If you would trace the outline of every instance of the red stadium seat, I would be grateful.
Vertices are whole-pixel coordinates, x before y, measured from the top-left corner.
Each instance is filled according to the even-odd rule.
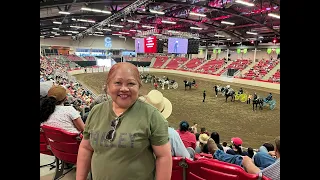
[[[173,163],[171,180],[213,180],[211,179],[218,180],[259,180],[257,179],[264,180],[271,180],[264,176],[262,177],[258,175],[254,174],[250,174],[246,172],[239,166],[232,164],[224,162],[219,161],[215,159],[211,159],[203,158],[199,160],[194,161],[187,159],[179,157],[173,157]]]
[[[51,127],[49,126],[44,125],[41,127],[50,146],[51,150],[53,154],[56,158],[56,173],[54,179],[54,180],[57,179],[61,178],[64,174],[63,173],[66,163],[75,164],[76,164],[78,151],[81,140],[80,134],[72,133],[67,132],[58,128]],[[71,171],[73,169],[69,169],[71,170],[65,173],[65,174]]]
[[[50,149],[49,143],[48,143],[46,138],[41,127],[40,128],[40,153],[43,154],[53,156],[53,154]],[[56,167],[54,165],[55,161],[53,162],[48,164],[42,165],[41,164],[40,168],[48,166],[52,166],[50,168],[50,170]]]
[[[182,180],[183,178],[183,167],[181,166],[181,162],[183,162],[182,159],[184,158],[180,157],[172,157],[173,162],[172,167],[172,171],[171,180]]]
[[[40,153],[43,154],[49,155],[53,156],[53,155],[50,149],[49,145],[43,132],[42,128],[40,128]]]
[[[219,160],[205,159],[206,158],[196,161],[192,161],[186,158],[186,162],[188,166],[186,170],[187,175],[187,179],[192,179],[194,175],[198,175],[197,176],[207,180],[211,179],[220,180],[255,180],[259,178],[259,175],[251,174],[248,173],[244,171],[241,167],[236,165],[218,161]],[[261,179],[269,179],[265,177],[264,177]]]

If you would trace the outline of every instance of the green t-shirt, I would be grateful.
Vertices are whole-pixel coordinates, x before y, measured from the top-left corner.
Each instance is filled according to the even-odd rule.
[[[97,105],[91,110],[88,116],[83,134],[85,139],[89,139],[91,145],[94,150],[91,163],[93,180],[153,180],[155,176],[155,157],[153,154],[152,145],[160,146],[165,144],[169,141],[168,128],[168,122],[160,113],[157,109],[150,105],[139,100],[136,101],[134,105],[123,114],[117,127],[114,140],[110,142],[104,138],[111,128],[110,122],[117,117],[112,109],[112,100],[110,100]]]

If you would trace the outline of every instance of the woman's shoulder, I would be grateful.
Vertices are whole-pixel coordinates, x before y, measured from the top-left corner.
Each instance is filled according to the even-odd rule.
[[[153,106],[148,103],[143,101],[144,100],[138,99],[135,104],[135,106],[140,108],[140,110],[144,110],[152,112],[156,111],[157,109]]]

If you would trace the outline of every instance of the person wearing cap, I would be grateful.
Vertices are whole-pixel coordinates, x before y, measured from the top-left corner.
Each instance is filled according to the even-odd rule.
[[[47,96],[40,101],[40,124],[54,127],[63,129],[64,130],[71,133],[79,133],[83,131],[85,126],[81,118],[80,114],[74,107],[70,106],[64,106],[64,103],[67,99],[67,91],[64,87],[60,86],[52,86],[49,90]]]
[[[241,138],[237,137],[233,137],[232,139],[231,137],[232,146],[233,147],[225,152],[228,154],[237,155],[235,154],[246,156],[248,155],[248,153],[244,151],[242,151],[242,146],[241,146],[243,142]]]
[[[179,130],[177,130],[177,131],[180,136],[180,137],[182,140],[186,148],[191,147],[194,149],[196,148],[196,138],[194,134],[188,131],[189,129],[189,125],[187,121],[181,121],[179,125]]]
[[[146,96],[142,96],[138,98],[145,102],[150,104],[159,110],[166,120],[171,114],[172,112],[172,103],[165,97],[163,95],[160,91],[156,90],[151,90]],[[194,159],[195,151],[190,147],[186,148],[181,139],[177,131],[172,128],[173,127],[168,127],[168,130],[171,147],[171,152],[172,156],[177,157],[183,157],[188,158],[192,160]]]
[[[172,162],[171,150],[168,131],[168,122],[160,112],[167,112],[165,104],[160,107],[161,111],[153,106],[138,99],[141,86],[140,74],[136,66],[127,62],[117,63],[111,67],[106,78],[104,89],[105,93],[109,95],[106,101],[96,105],[90,111],[86,121],[85,129],[83,133],[83,138],[79,147],[77,162],[76,180],[86,180],[88,173],[91,169],[93,180],[118,180],[131,179],[148,180],[152,179],[165,180],[171,180]]]

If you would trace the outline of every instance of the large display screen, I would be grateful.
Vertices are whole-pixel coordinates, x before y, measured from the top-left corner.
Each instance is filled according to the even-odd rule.
[[[156,36],[152,36],[144,38],[144,52],[147,53],[157,53],[157,41]]]
[[[162,40],[157,40],[157,53],[163,53],[164,41]]]
[[[185,54],[187,54],[188,46],[188,39],[180,38],[168,38],[168,53]]]
[[[135,49],[136,53],[144,53],[145,51],[144,38],[136,38],[135,41]]]
[[[199,49],[200,41],[195,39],[189,39],[188,42],[188,49],[187,53],[190,54],[198,54]]]

